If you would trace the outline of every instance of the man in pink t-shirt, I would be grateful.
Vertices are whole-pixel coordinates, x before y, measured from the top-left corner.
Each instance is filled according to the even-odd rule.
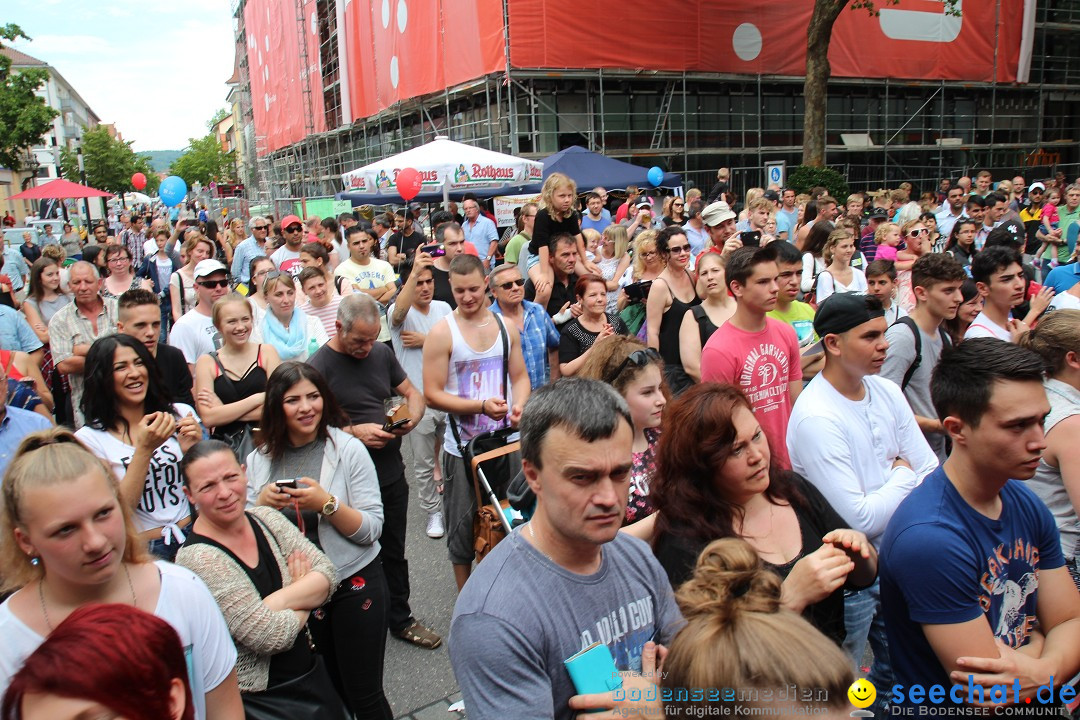
[[[765,315],[775,308],[778,292],[778,270],[775,247],[741,247],[730,254],[726,268],[726,278],[729,289],[737,302],[735,314],[714,332],[703,348],[701,363],[701,381],[730,383],[740,388],[748,397],[757,420],[768,439],[774,464],[787,470],[791,467],[786,441],[787,427],[795,401],[802,388],[802,374],[798,339],[794,330],[787,324]]]

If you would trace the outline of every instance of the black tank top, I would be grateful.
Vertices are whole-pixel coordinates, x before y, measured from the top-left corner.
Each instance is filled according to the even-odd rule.
[[[266,391],[267,375],[261,364],[261,344],[255,360],[238,380],[234,380],[230,377],[219,359],[217,352],[211,353],[218,368],[218,373],[214,380],[214,391],[224,405],[240,401],[257,393]],[[239,420],[224,426],[215,429],[214,437],[234,433],[242,429],[245,423]]]
[[[671,305],[662,317],[658,338],[659,346],[659,351],[666,365],[681,365],[681,357],[679,339],[679,333],[684,315],[691,308],[700,305],[701,299],[696,296],[689,303],[681,301],[674,293],[672,287],[667,285],[672,298]],[[688,271],[684,271],[692,283],[693,279]]]

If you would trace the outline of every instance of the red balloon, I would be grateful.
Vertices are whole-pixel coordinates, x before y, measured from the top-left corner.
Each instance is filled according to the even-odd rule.
[[[135,189],[140,191],[146,187],[147,180],[144,174],[139,171],[132,176],[131,180],[132,184]]]
[[[396,188],[400,196],[407,202],[412,200],[421,191],[423,181],[419,172],[414,168],[403,168],[398,171],[396,177]]]

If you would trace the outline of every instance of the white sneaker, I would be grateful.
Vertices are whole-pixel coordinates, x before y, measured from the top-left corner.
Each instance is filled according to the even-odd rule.
[[[436,512],[429,515],[426,532],[429,537],[435,539],[443,537],[445,532],[442,512]]]

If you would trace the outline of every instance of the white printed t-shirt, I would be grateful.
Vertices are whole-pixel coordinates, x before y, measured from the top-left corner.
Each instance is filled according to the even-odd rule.
[[[188,669],[196,720],[206,720],[205,694],[218,687],[231,673],[236,663],[237,652],[221,611],[205,584],[191,570],[163,561],[156,561],[161,580],[161,586],[154,615],[169,623],[179,635]],[[6,692],[13,676],[22,666],[26,659],[46,640],[12,613],[9,599],[0,606],[0,636],[4,639],[0,646],[0,694]]]
[[[194,365],[200,356],[207,354],[221,347],[222,341],[220,333],[213,324],[211,316],[202,314],[196,309],[192,309],[181,317],[175,324],[170,332],[169,344],[181,350],[189,364]]]
[[[183,492],[179,463],[184,455],[174,434],[156,449],[152,457],[141,497],[133,518],[136,530],[140,532],[161,527],[174,526],[182,520],[190,516],[190,506]],[[106,431],[85,426],[76,432],[76,436],[96,455],[108,463],[118,481],[122,480],[135,451],[134,447],[121,441]],[[185,404],[177,403],[173,405],[177,419],[182,419],[190,413],[198,417],[193,408]]]

